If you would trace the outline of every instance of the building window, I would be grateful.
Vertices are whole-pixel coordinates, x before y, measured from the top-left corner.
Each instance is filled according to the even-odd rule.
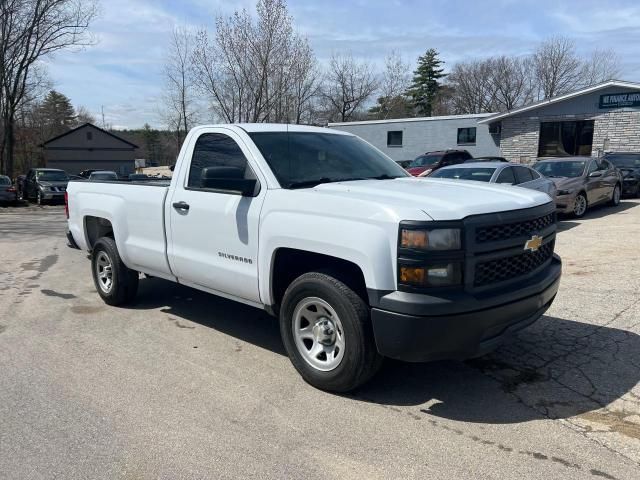
[[[542,157],[547,156],[557,157],[578,155],[581,156],[591,156],[594,125],[593,119],[588,121],[541,122],[540,129],[538,156]]]
[[[403,132],[401,131],[388,131],[387,134],[387,146],[390,147],[400,147],[402,146],[403,138]]]
[[[91,131],[87,131],[86,134],[86,138],[88,141],[92,140],[92,133]]]
[[[457,135],[457,145],[476,145],[476,127],[468,127],[466,128],[458,128]]]

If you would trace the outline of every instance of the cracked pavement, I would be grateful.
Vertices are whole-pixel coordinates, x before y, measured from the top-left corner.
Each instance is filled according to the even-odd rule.
[[[488,356],[464,362],[410,364],[388,361],[373,382],[349,396],[330,395],[313,389],[301,380],[284,355],[277,322],[260,311],[157,279],[142,279],[137,304],[130,308],[113,308],[102,303],[94,290],[85,253],[66,248],[62,206],[0,208],[0,479],[99,478],[402,478],[511,479],[515,478],[640,479],[640,200],[626,200],[617,208],[597,208],[582,220],[562,220],[556,248],[564,262],[564,273],[557,299],[544,317]]]

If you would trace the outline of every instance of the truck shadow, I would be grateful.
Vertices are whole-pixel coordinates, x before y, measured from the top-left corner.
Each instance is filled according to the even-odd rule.
[[[628,331],[548,316],[544,316],[537,322],[509,340],[495,352],[484,357],[464,362],[446,361],[423,364],[414,364],[387,360],[378,375],[363,387],[344,397],[391,407],[417,407],[421,414],[461,421],[498,424],[523,422],[543,418],[567,418],[598,410],[625,396],[625,407],[640,415],[640,396],[630,393],[640,379],[640,336]],[[158,308],[173,318],[193,322],[280,355],[286,355],[280,337],[278,321],[260,310],[163,280],[141,279],[137,303],[132,308],[145,310]],[[640,427],[624,430],[637,432],[640,439]],[[518,407],[513,399],[531,408]],[[292,369],[282,375],[296,375]]]
[[[261,310],[165,280],[154,278],[145,278],[140,280],[138,293],[135,304],[128,308],[139,309],[143,310],[161,308],[162,312],[179,319],[194,322],[238,339],[255,345],[281,355],[286,355],[280,336],[278,320]]]
[[[631,392],[640,379],[640,336],[628,331],[547,316],[543,316],[540,320],[511,339],[493,353],[481,358],[463,362],[440,362],[428,364],[410,364],[399,362],[388,362],[375,380],[356,393],[355,398],[385,405],[408,406],[428,405],[420,411],[433,416],[462,421],[482,423],[516,423],[545,417],[554,418],[568,418],[603,408],[624,396],[627,415],[640,413],[640,397]],[[513,408],[513,398],[531,408]],[[640,437],[640,427],[636,426],[633,430]]]

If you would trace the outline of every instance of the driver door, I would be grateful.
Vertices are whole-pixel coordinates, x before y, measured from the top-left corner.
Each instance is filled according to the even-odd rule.
[[[168,240],[168,255],[171,269],[181,282],[253,302],[259,302],[258,273],[258,231],[260,210],[266,194],[267,188],[260,188],[260,181],[250,163],[251,154],[242,141],[235,133],[225,129],[216,129],[202,134],[195,140],[191,158],[183,157],[183,162],[190,164],[181,167],[175,188],[167,202],[170,233]],[[253,195],[243,195],[237,191],[208,187],[205,169],[219,167],[244,170],[245,178],[258,179]]]

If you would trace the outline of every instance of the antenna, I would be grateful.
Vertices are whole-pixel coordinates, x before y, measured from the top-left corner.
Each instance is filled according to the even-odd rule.
[[[104,107],[105,106],[101,105],[101,109],[102,123],[102,128],[105,129],[106,129],[105,119],[104,112]]]

